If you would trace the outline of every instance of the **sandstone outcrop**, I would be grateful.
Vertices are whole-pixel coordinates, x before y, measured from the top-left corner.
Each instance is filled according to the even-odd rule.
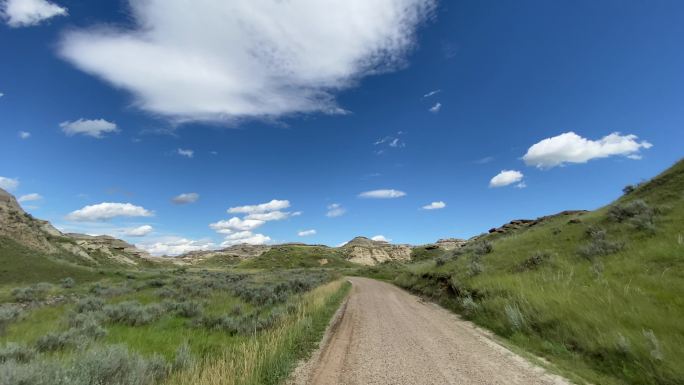
[[[365,237],[357,237],[339,248],[350,262],[366,265],[374,265],[389,261],[406,261],[410,260],[412,247],[409,245],[396,245],[381,241],[375,241]]]

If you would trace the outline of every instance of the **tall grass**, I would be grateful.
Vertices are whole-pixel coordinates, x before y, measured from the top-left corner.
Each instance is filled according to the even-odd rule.
[[[346,295],[350,287],[349,283],[338,280],[319,287],[301,296],[294,305],[294,310],[286,316],[278,326],[264,332],[256,334],[237,345],[227,346],[219,357],[208,357],[186,370],[178,373],[171,379],[170,384],[177,385],[193,384],[198,385],[264,385],[275,384],[288,376],[298,360],[306,357],[316,346],[326,328],[328,321]]]

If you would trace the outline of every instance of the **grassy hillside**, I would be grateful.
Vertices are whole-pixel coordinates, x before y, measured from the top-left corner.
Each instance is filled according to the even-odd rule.
[[[576,373],[593,383],[608,384],[684,384],[684,240],[684,160],[651,181],[636,187],[613,204],[591,213],[552,217],[532,227],[505,234],[490,234],[456,253],[406,266],[395,280],[396,284],[432,298],[523,348],[548,359],[563,370]]]
[[[67,277],[71,277],[80,281],[86,281],[95,279],[98,277],[96,272],[92,269],[70,263],[64,260],[69,255],[63,256],[47,256],[23,246],[10,239],[4,237],[0,237],[0,284],[28,283],[41,282],[57,282],[62,279]]]
[[[285,245],[280,245],[273,248],[260,256],[242,262],[239,266],[240,268],[259,269],[282,269],[305,268],[312,268],[319,267],[328,268],[351,267],[355,265],[345,260],[339,251],[330,248],[319,246]]]

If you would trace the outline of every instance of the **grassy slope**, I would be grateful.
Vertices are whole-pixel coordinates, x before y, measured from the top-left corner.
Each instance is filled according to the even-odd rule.
[[[489,235],[485,238],[493,243],[493,251],[481,257],[482,273],[473,274],[473,251],[454,257],[444,264],[427,261],[412,265],[394,281],[399,285],[432,297],[478,323],[509,339],[513,343],[548,359],[566,371],[573,372],[595,383],[608,384],[684,384],[684,274],[684,160],[680,162],[650,182],[618,200],[615,204],[624,204],[640,198],[661,211],[655,219],[656,233],[638,230],[626,222],[618,223],[608,218],[607,213],[611,206],[580,216],[582,223],[572,224],[567,216],[556,217],[536,226],[508,235]],[[581,257],[577,249],[590,242],[585,232],[591,225],[606,228],[609,241],[624,242],[624,248],[617,253],[591,258]],[[524,264],[530,257],[541,250],[550,257],[537,264]]]
[[[98,279],[97,273],[91,269],[66,262],[56,257],[55,258],[43,255],[39,252],[27,248],[5,237],[0,237],[0,285],[5,284],[35,283],[38,282],[50,282],[54,283],[65,277],[71,277],[79,281],[89,281],[94,279]]]
[[[324,247],[314,246],[286,245],[282,245],[273,248],[260,256],[242,262],[238,267],[252,269],[277,269],[310,268],[321,267],[328,268],[351,267],[355,265],[345,260],[340,253],[336,250]],[[321,264],[321,260],[327,260],[327,263]]]

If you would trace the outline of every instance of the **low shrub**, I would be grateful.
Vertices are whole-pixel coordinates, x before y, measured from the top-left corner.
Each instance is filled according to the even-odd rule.
[[[189,318],[195,317],[201,315],[203,310],[201,304],[195,301],[191,301],[175,302],[168,301],[163,304],[167,311],[172,312],[182,317]]]
[[[38,301],[43,300],[46,298],[52,288],[52,285],[48,283],[38,283],[28,287],[17,288],[13,289],[11,293],[15,301],[25,303]]]
[[[66,360],[51,358],[39,361],[35,360],[25,363],[10,360],[0,364],[0,385],[150,385],[160,382],[170,374],[170,366],[161,356],[157,355],[147,358],[135,353],[130,352],[124,345],[97,347],[75,355]]]
[[[482,241],[480,241],[475,243],[471,248],[474,254],[479,255],[483,255],[491,253],[493,250],[493,246],[491,242],[486,240]]]
[[[75,280],[74,279],[70,277],[63,278],[65,279],[60,280],[60,284],[62,288],[73,288],[76,284]]]
[[[592,260],[596,257],[608,255],[615,253],[623,249],[624,243],[616,241],[611,241],[607,240],[607,233],[605,229],[595,226],[587,228],[586,234],[590,239],[589,243],[580,246],[578,251],[580,255],[587,259]]]
[[[16,320],[21,316],[23,312],[22,308],[16,305],[6,304],[2,304],[4,305],[0,305],[0,335],[4,333],[8,325],[12,322]]]
[[[102,299],[93,296],[89,296],[78,300],[75,306],[74,310],[78,313],[98,311],[102,310],[106,303]]]
[[[69,324],[73,327],[64,332],[53,332],[39,338],[36,342],[36,350],[43,352],[49,352],[61,350],[68,348],[73,348],[82,347],[88,344],[91,340],[101,338],[106,335],[106,330],[100,324],[100,319],[91,313],[87,314],[78,314],[69,320]]]
[[[515,271],[520,272],[535,270],[552,258],[551,255],[547,252],[542,251],[538,251],[534,253],[529,257],[515,267]]]
[[[481,258],[481,254],[474,254],[471,258],[468,267],[468,273],[471,277],[476,276],[480,274],[484,271],[484,266],[482,263]]]
[[[26,346],[15,343],[9,342],[0,348],[0,363],[10,360],[18,362],[28,362],[33,359],[36,353],[34,349]]]
[[[110,322],[118,323],[131,326],[135,326],[147,324],[155,321],[160,318],[164,311],[163,307],[159,304],[156,303],[147,305],[143,305],[136,301],[128,301],[117,304],[107,305],[102,309]]]
[[[655,215],[655,211],[648,203],[641,199],[637,199],[626,203],[613,205],[608,212],[608,217],[615,222],[621,222],[639,215],[646,215],[651,216]]]

